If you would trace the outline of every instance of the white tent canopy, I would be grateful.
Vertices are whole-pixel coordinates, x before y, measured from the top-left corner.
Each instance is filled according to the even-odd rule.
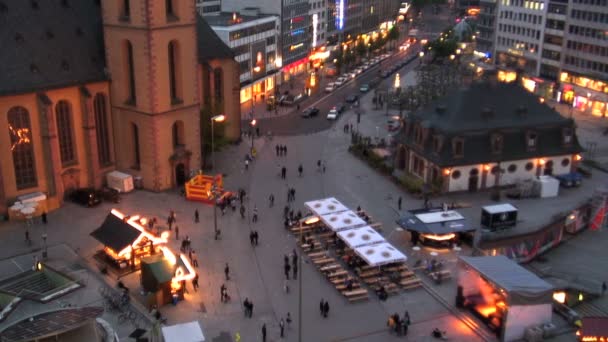
[[[321,221],[328,227],[333,231],[339,231],[350,228],[363,226],[368,224],[354,212],[350,210],[334,213],[322,215],[320,217]]]
[[[162,331],[163,337],[165,342],[204,342],[205,338],[198,322],[193,320],[192,322],[162,327]]]
[[[343,230],[337,233],[338,237],[344,241],[350,248],[354,248],[362,246],[371,245],[379,243],[386,242],[383,236],[379,234],[376,230],[369,226],[357,228]]]
[[[313,212],[313,214],[319,216],[332,213],[341,212],[349,209],[336,199],[333,197],[329,198],[323,199],[305,202],[305,206]]]
[[[378,244],[366,246],[359,247],[354,249],[355,253],[361,257],[368,265],[373,266],[379,266],[396,262],[405,262],[407,259],[407,257],[388,242],[384,242]]]

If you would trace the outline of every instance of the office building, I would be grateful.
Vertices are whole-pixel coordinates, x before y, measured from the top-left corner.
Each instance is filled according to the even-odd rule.
[[[219,15],[221,12],[221,0],[196,0],[196,11],[200,14],[198,15],[206,16],[210,16]]]

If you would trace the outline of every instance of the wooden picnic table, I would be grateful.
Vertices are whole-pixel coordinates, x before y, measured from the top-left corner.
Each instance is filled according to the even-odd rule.
[[[326,251],[321,251],[319,252],[313,252],[308,254],[309,258],[314,259],[319,258],[328,257],[328,255]]]
[[[397,272],[404,271],[408,270],[408,267],[406,265],[402,264],[400,265],[392,266],[388,267],[384,267],[383,270],[389,272]]]
[[[326,276],[330,278],[334,278],[339,277],[346,276],[348,275],[348,271],[342,268],[343,269],[337,269],[327,273]]]
[[[359,276],[363,278],[379,275],[381,272],[377,269],[373,269],[371,270],[370,270],[362,272],[359,273]]]
[[[330,264],[335,262],[335,259],[331,258],[324,258],[322,259],[317,259],[313,260],[313,263],[318,266],[324,265],[326,264]]]
[[[347,297],[356,296],[366,294],[368,294],[368,290],[367,290],[363,288],[359,288],[361,289],[357,289],[350,291],[346,291],[342,292],[343,295]]]

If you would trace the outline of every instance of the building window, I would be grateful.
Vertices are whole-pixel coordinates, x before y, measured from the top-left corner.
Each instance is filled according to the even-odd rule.
[[[563,141],[564,145],[570,145],[572,142],[572,129],[570,128],[565,128],[563,131]]]
[[[122,0],[121,14],[119,18],[119,20],[123,21],[127,21],[130,20],[130,0]]]
[[[12,107],[7,114],[9,132],[16,186],[18,190],[30,188],[37,186],[37,180],[35,166],[34,152],[32,142],[32,134],[29,113],[24,107]]]
[[[454,170],[456,171],[452,171],[451,175],[454,180],[459,179],[461,175],[461,172],[458,170]]]
[[[531,162],[527,162],[529,163],[526,163],[525,167],[526,171],[530,171],[533,170],[534,166],[535,165]]]
[[[214,88],[214,96],[217,102],[223,98],[223,90],[222,92],[223,84],[223,72],[221,68],[216,68],[213,70]]]
[[[452,142],[452,146],[453,152],[454,157],[463,157],[464,155],[464,140],[461,138],[454,138]]]
[[[424,164],[424,160],[414,155],[413,158],[412,173],[417,176],[423,178],[424,176],[424,170],[425,166]]]
[[[441,136],[437,135],[436,135],[434,136],[433,137],[433,151],[436,153],[440,153],[442,146],[442,140]]]
[[[502,135],[498,134],[493,134],[491,139],[491,143],[492,153],[496,154],[500,154],[502,152],[503,146],[503,139]]]
[[[71,105],[67,100],[62,100],[57,103],[55,110],[56,112],[56,120],[60,152],[61,162],[64,167],[76,163],[76,156],[74,142],[74,137]]]
[[[104,94],[98,93],[94,99],[94,110],[96,129],[98,156],[99,163],[103,166],[111,164],[111,156],[109,139],[109,127],[107,115],[106,102],[106,98]]]
[[[140,153],[139,138],[138,126],[134,123],[131,123],[132,139],[133,139],[132,144],[133,142],[133,164],[132,168],[135,169],[139,170],[141,165]]]
[[[568,158],[564,158],[561,163],[561,164],[563,167],[567,167],[570,163],[570,159]]]
[[[477,176],[479,174],[479,170],[477,168],[473,168],[474,169],[471,169],[469,174],[471,175],[469,176]]]
[[[127,91],[128,97],[126,103],[130,105],[136,105],[136,90],[135,77],[134,62],[133,49],[132,45],[130,41],[126,41],[125,51],[126,60],[126,64],[125,62],[126,68],[125,73],[127,76]]]
[[[166,6],[166,15],[168,20],[175,20],[176,18],[176,17],[173,4],[173,0],[165,0]]]
[[[180,98],[177,73],[179,73],[179,63],[176,62],[179,61],[179,50],[176,41],[171,41],[168,46],[169,87],[170,91],[171,104],[178,104],[182,102]]]
[[[536,148],[537,142],[537,134],[534,132],[528,132],[526,135],[526,145],[529,150],[533,150]]]
[[[507,169],[508,172],[510,173],[514,173],[517,169],[517,165],[515,164],[510,164]]]
[[[499,171],[501,169],[497,166],[493,166],[495,167],[492,167],[490,172],[491,172],[492,175],[496,175]]]
[[[173,146],[175,147],[179,147],[184,146],[184,125],[183,121],[179,120],[173,124],[172,129],[172,134]]]

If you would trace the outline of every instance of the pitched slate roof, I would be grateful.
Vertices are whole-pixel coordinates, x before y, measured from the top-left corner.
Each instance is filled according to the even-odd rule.
[[[234,53],[217,35],[201,15],[197,15],[197,36],[198,58],[199,62],[203,63],[213,59],[234,59]]]
[[[564,128],[570,128],[575,132],[574,120],[563,117],[552,108],[540,102],[538,97],[515,84],[480,82],[472,85],[468,88],[456,90],[439,99],[419,112],[411,114],[406,121],[406,129],[400,134],[400,141],[439,166],[452,166],[478,164],[492,162],[556,156],[579,153],[583,150],[574,132],[571,144],[565,145],[562,141]],[[423,145],[415,144],[414,126],[418,126],[431,130]],[[464,156],[455,158],[452,149],[452,140],[456,136],[464,139]],[[498,132],[503,138],[503,151],[497,154],[492,152],[491,135]],[[526,133],[533,130],[537,135],[537,149],[529,150],[526,145]],[[433,151],[432,135],[440,135],[443,139],[443,143],[439,151]]]
[[[101,226],[90,234],[93,237],[104,245],[112,249],[113,251],[118,252],[130,245],[140,236],[141,232],[116,216],[110,213]]]
[[[103,80],[108,79],[104,72],[105,64],[101,9],[98,0],[0,0],[0,44],[2,51],[0,58],[2,69],[0,73],[0,95],[16,94]]]

